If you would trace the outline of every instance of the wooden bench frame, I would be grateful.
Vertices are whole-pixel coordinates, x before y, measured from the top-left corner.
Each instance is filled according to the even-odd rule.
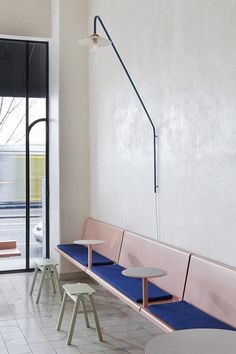
[[[167,300],[159,301],[156,303],[162,303],[181,300],[183,295],[190,253],[184,251],[145,237],[118,228],[94,219],[88,218],[85,223],[82,239],[90,239],[92,238],[103,239],[104,231],[105,229],[105,237],[107,242],[103,245],[99,245],[95,250],[105,256],[111,259],[116,263],[126,268],[139,265],[135,260],[141,261],[144,266],[146,261],[146,256],[142,254],[143,250],[149,251],[151,249],[155,251],[159,254],[161,261],[158,260],[147,264],[147,266],[167,269],[173,281],[169,280],[166,283],[166,280],[151,280],[151,282],[158,286],[160,281],[160,287],[173,295],[173,300]],[[138,312],[141,312],[141,304],[134,301],[129,298],[92,271],[61,250],[56,247],[56,251],[62,256],[80,269],[114,295]],[[180,271],[177,277],[181,283],[181,285],[177,285],[175,279],[175,274],[172,273],[176,266],[180,266]],[[173,265],[167,264],[165,257],[169,253],[173,255]],[[111,256],[110,254],[112,244],[117,249],[112,249]],[[106,231],[110,232],[111,242],[109,242],[109,236]],[[117,231],[123,232],[122,236],[117,234]],[[117,235],[120,242],[115,241]],[[136,240],[136,247],[133,246]],[[134,256],[138,254],[138,258]]]
[[[159,286],[159,281],[161,288],[173,294],[174,298],[170,300],[155,302],[161,304],[161,303],[174,302],[184,300],[215,318],[236,328],[236,305],[234,305],[236,292],[236,269],[221,263],[195,255],[159,242],[124,230],[123,239],[120,245],[119,256],[116,263],[126,268],[132,266],[141,266],[156,267],[166,269],[170,276],[169,280],[164,278],[152,281],[155,285]],[[134,302],[87,267],[81,267],[81,264],[68,255],[57,249],[58,252],[69,261],[80,268],[93,279],[114,295],[144,316],[166,332],[172,332],[176,330],[163,321],[148,310],[143,308],[139,303]],[[182,286],[175,285],[171,285],[174,271],[173,267],[178,267],[178,252],[183,255],[188,255],[187,263],[183,256],[180,273],[186,272],[177,276]],[[173,255],[173,264],[166,263],[165,258],[165,248],[170,249],[169,253]],[[100,226],[106,224],[99,221],[93,220],[93,224],[99,223]],[[102,254],[109,258],[109,254]],[[148,253],[152,257],[145,257]],[[172,260],[168,259],[168,262],[172,263]],[[155,258],[156,253],[160,256]],[[153,261],[154,257],[157,261]]]

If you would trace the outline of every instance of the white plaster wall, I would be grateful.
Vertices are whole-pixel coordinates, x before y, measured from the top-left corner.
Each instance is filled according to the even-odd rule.
[[[48,38],[51,37],[51,0],[0,0],[0,34],[16,36],[39,37],[44,37]]]
[[[88,77],[87,73],[88,63],[87,61],[88,55],[78,44],[79,38],[84,37],[87,33],[87,19],[88,17],[86,0],[59,0],[59,94],[58,98],[59,106],[59,162],[60,207],[59,212],[60,218],[60,243],[69,243],[81,237],[85,219],[88,215],[89,191],[89,160],[88,153],[89,149],[88,130]],[[61,259],[61,272],[66,273],[72,270],[71,264]],[[51,152],[52,156],[58,152],[57,144]],[[54,182],[52,179],[51,184],[51,189]],[[56,210],[59,207],[55,205]]]
[[[236,137],[236,2],[232,0],[128,0],[89,0],[89,28],[92,29],[92,17],[97,14],[101,16],[130,71],[158,129],[159,142],[158,164],[159,178],[160,240],[224,262],[236,266],[235,248],[236,242]],[[91,185],[90,202],[91,216],[132,230],[155,239],[156,233],[154,198],[152,190],[152,150],[151,129],[134,94],[111,48],[107,48],[96,53],[90,57],[90,97],[89,101],[90,117],[90,179]]]
[[[60,8],[58,0],[52,0],[51,4],[52,8],[51,29],[52,27],[52,37],[49,44],[49,95],[50,99],[49,112],[49,157],[50,167],[49,171],[50,175],[50,203],[49,201],[50,211],[49,216],[50,222],[50,257],[56,261],[58,261],[59,257],[55,250],[55,248],[60,241],[60,184],[59,145],[59,85],[60,80],[59,73],[59,40]]]

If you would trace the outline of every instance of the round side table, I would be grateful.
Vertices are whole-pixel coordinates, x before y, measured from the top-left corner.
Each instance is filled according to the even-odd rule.
[[[148,278],[153,278],[166,276],[168,274],[165,270],[157,268],[139,267],[131,267],[133,268],[128,268],[122,271],[122,274],[129,277],[136,278],[141,278],[142,280],[143,303],[143,307],[147,309],[148,303]]]
[[[79,240],[75,240],[73,243],[75,244],[84,245],[88,247],[88,268],[91,269],[92,265],[92,246],[95,245],[103,244],[107,241],[102,240],[98,240],[94,239],[95,240],[89,239],[83,239]]]
[[[182,330],[161,335],[157,336],[148,343],[145,348],[145,354],[155,354],[159,353],[164,354],[222,354],[235,354],[236,332],[227,330],[213,329],[190,329],[188,330]]]

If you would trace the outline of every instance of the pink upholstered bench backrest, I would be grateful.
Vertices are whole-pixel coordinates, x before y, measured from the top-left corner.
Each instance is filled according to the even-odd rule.
[[[123,236],[124,231],[121,229],[94,219],[88,218],[86,221],[83,235],[82,239],[93,239],[104,240],[106,243],[99,245],[93,245],[93,249],[101,254],[106,257],[117,263],[119,257]]]
[[[236,269],[212,261],[198,256],[191,256],[189,271],[187,279],[186,288],[184,299],[190,303],[216,318],[233,326],[236,327]]]
[[[189,258],[189,253],[171,247],[153,240],[125,231],[119,260],[119,264],[125,268],[138,266],[153,267],[164,269],[168,272],[167,276],[160,278],[155,278],[149,280],[164,290],[168,291],[173,295],[182,300]]]

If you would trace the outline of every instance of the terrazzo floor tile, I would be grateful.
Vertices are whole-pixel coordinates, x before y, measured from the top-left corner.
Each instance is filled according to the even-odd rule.
[[[33,274],[34,273],[0,274],[0,354],[25,354],[29,353],[36,354],[102,354],[116,354],[123,353],[142,354],[147,343],[151,338],[163,333],[160,329],[144,318],[138,313],[105,290],[99,285],[94,283],[89,279],[81,279],[78,281],[90,283],[96,291],[95,299],[98,315],[103,336],[102,343],[98,339],[92,314],[89,315],[90,328],[87,328],[82,314],[78,314],[71,346],[66,345],[68,329],[70,324],[74,303],[68,301],[63,320],[61,330],[57,332],[56,327],[61,302],[58,294],[53,293],[50,282],[45,282],[39,304],[35,304],[40,277],[38,277],[32,297],[28,296]],[[86,305],[89,310],[89,304],[86,300]]]

